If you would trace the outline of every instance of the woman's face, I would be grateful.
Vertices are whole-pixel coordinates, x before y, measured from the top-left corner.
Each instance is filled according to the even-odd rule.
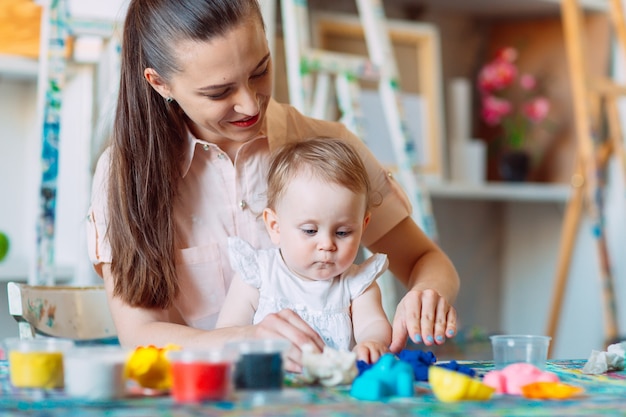
[[[190,119],[189,127],[197,138],[225,146],[232,146],[230,141],[243,143],[258,135],[262,126],[272,90],[272,62],[262,24],[257,18],[249,18],[222,36],[206,42],[184,41],[176,45],[178,67],[181,69],[166,83],[155,85],[146,73],[146,77],[160,94],[174,99]]]

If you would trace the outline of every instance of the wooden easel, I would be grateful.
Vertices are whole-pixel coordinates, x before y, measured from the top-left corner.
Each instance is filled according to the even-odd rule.
[[[607,246],[604,224],[603,197],[605,185],[602,180],[611,156],[616,156],[626,178],[624,145],[616,100],[621,96],[626,96],[626,86],[619,85],[609,79],[592,79],[586,70],[583,18],[578,0],[561,0],[561,9],[571,86],[577,143],[577,159],[576,170],[572,178],[572,193],[567,205],[563,225],[547,334],[554,339],[557,331],[573,249],[584,208],[592,224],[600,266],[600,281],[602,288],[602,297],[604,320],[605,344],[614,343],[618,336],[618,329],[614,283]],[[613,29],[623,49],[626,53],[626,22],[621,0],[609,0],[610,6],[608,13],[611,19]],[[609,130],[604,137],[600,137],[601,133],[600,123],[604,118]]]

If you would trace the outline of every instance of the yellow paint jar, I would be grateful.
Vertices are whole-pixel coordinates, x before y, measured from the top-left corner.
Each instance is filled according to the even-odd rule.
[[[74,343],[69,340],[43,338],[27,339],[9,338],[4,342],[9,364],[10,379],[13,386],[21,388],[43,388],[48,389],[64,387],[63,352],[73,347]]]

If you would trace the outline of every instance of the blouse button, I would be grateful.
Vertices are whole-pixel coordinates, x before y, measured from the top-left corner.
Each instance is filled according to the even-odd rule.
[[[240,210],[241,208],[242,210],[246,208],[247,206],[247,204],[245,200],[241,200],[239,203]]]
[[[218,159],[222,160],[226,158],[225,154],[221,153],[218,154]]]
[[[210,148],[208,144],[203,144],[203,146],[202,146],[204,151],[208,151]]]

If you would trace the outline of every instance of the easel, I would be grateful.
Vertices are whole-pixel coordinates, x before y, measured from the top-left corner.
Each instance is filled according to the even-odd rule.
[[[343,123],[359,137],[365,139],[359,100],[359,80],[377,81],[393,150],[398,166],[398,177],[410,198],[414,211],[413,216],[418,225],[432,238],[436,238],[436,229],[426,188],[422,184],[419,174],[415,170],[417,158],[413,141],[409,138],[401,102],[397,67],[391,45],[381,0],[357,0],[359,15],[364,31],[369,57],[327,51],[313,48],[309,29],[308,6],[306,0],[282,0],[282,19],[287,60],[290,102],[303,113],[316,118],[330,118],[326,111],[329,107],[329,93],[332,76],[335,82],[335,93]]]
[[[57,210],[57,194],[59,171],[59,149],[61,137],[61,113],[63,102],[63,94],[66,82],[68,66],[67,45],[71,35],[85,35],[98,36],[104,39],[113,40],[115,22],[87,19],[75,19],[70,15],[67,0],[46,0],[42,2],[41,33],[38,82],[38,96],[39,125],[41,129],[41,180],[38,192],[39,204],[36,222],[36,258],[29,271],[28,284],[50,286],[55,285],[55,242]],[[107,70],[112,81],[119,77],[118,56],[116,41],[109,44],[109,48],[114,48],[108,55],[115,58]],[[104,97],[110,101],[115,98]]]
[[[55,258],[54,245],[59,159],[59,148],[62,94],[65,81],[67,61],[65,55],[66,44],[69,34],[67,2],[63,0],[44,2],[42,17],[39,80],[39,91],[41,106],[41,116],[39,122],[42,130],[41,167],[41,180],[39,194],[39,208],[37,222],[37,255],[36,262],[29,274],[29,283],[41,285],[54,285],[55,278],[54,273]]]
[[[608,252],[604,224],[603,197],[604,185],[603,178],[611,155],[617,156],[623,173],[626,177],[624,146],[617,105],[618,96],[626,96],[626,86],[617,85],[610,79],[591,79],[586,69],[583,21],[582,11],[577,0],[561,0],[561,9],[573,101],[576,138],[578,148],[576,170],[572,178],[572,194],[567,204],[561,237],[561,241],[547,333],[554,340],[558,324],[573,248],[584,208],[592,224],[600,266],[600,281],[602,288],[605,344],[614,343],[618,336],[618,329],[614,283]],[[613,28],[623,49],[626,53],[626,24],[621,0],[609,0],[610,4],[609,14]],[[601,116],[605,118],[608,125],[608,134],[595,144],[593,134],[600,131]]]

